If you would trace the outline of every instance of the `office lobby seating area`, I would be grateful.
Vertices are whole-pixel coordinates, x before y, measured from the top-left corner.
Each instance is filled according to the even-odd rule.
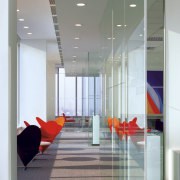
[[[62,179],[75,180],[86,179],[91,180],[116,179],[123,178],[123,171],[127,169],[126,163],[127,161],[127,155],[122,153],[120,157],[117,152],[114,155],[112,152],[111,144],[104,146],[92,146],[88,135],[88,129],[82,129],[70,127],[65,127],[55,139],[48,149],[42,154],[38,154],[29,164],[27,169],[25,171],[23,165],[18,156],[17,170],[18,174],[18,180],[30,180],[34,179],[45,180],[58,180]],[[132,165],[131,168],[134,172],[134,176],[130,177],[135,180],[144,179],[138,173],[141,169],[136,161],[131,160]],[[124,165],[125,166],[120,166],[119,161]],[[103,141],[108,142],[107,139]],[[116,151],[119,149],[116,147]]]
[[[179,180],[180,132],[180,100],[179,70],[180,64],[180,25],[176,22],[180,15],[179,10],[180,2],[176,0],[38,0],[8,0],[2,2],[2,17],[0,17],[1,30],[0,37],[1,41],[0,46],[0,100],[1,120],[0,133],[2,142],[0,157],[1,166],[0,170],[0,180],[95,180]]]

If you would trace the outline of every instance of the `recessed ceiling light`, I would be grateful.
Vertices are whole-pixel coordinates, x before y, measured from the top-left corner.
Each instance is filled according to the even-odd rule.
[[[142,35],[144,34],[139,34],[140,37],[144,36]]]
[[[81,27],[83,25],[81,24],[75,24],[76,27]]]
[[[19,21],[24,21],[24,19],[19,19]]]
[[[115,26],[120,27],[123,25],[119,24]]]
[[[75,50],[76,49],[80,47],[74,46]]]
[[[24,29],[29,29],[29,27],[28,26],[24,26]]]
[[[77,40],[81,39],[78,37],[73,38],[76,40]]]
[[[76,58],[78,56],[73,56],[71,57]]]
[[[85,3],[78,3],[76,4],[78,7],[82,7],[86,5]]]
[[[18,12],[21,10],[17,9],[17,13]]]
[[[136,4],[131,4],[128,6],[132,7],[136,7]]]
[[[124,25],[124,27],[127,27],[127,25]]]
[[[116,38],[107,38],[109,40],[114,39]]]
[[[50,7],[56,7],[56,4],[50,4]]]
[[[33,34],[30,32],[26,34],[31,35]]]

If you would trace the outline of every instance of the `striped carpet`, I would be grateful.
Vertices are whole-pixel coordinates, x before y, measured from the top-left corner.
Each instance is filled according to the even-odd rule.
[[[133,175],[129,180],[141,180],[144,178],[140,175],[143,171],[143,168],[140,168],[136,161],[129,159],[129,164],[127,165],[127,155],[120,152],[120,146],[114,148],[115,151],[112,155],[112,145],[111,141],[104,138],[104,140],[101,139],[101,146],[92,146],[90,141],[89,141],[87,129],[83,129],[83,131],[78,131],[78,129],[74,128],[65,127],[61,133],[57,137],[54,142],[43,155],[37,155],[33,161],[29,163],[28,168],[25,170],[18,156],[17,170],[18,176],[18,180],[119,180],[123,180],[127,178],[127,167],[132,170],[131,171]]]
[[[112,179],[111,173],[112,169],[111,162],[111,155],[107,152],[103,155],[104,159],[102,160],[107,163],[100,164],[100,150],[98,146],[91,146],[88,137],[88,133],[75,130],[71,131],[72,128],[66,128],[62,133],[58,135],[54,142],[43,155],[37,155],[33,161],[29,163],[27,170],[25,170],[19,158],[18,159],[18,180],[69,180],[80,180],[91,180]],[[105,173],[100,172],[102,167],[105,171]]]

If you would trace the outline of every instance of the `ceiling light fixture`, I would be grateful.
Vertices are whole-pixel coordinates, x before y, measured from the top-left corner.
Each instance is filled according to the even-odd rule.
[[[127,27],[127,25],[124,25],[124,27]]]
[[[76,40],[77,40],[81,39],[78,37],[73,38]]]
[[[21,10],[17,9],[17,13],[18,12]]]
[[[86,5],[85,3],[78,3],[76,4],[78,7],[82,7]]]
[[[144,36],[142,35],[144,34],[139,34],[140,37]]]
[[[29,29],[29,27],[28,26],[24,26],[24,29]]]
[[[81,24],[75,24],[76,27],[81,27],[83,25]]]
[[[116,38],[106,38],[109,40],[113,39],[114,40]]]
[[[128,6],[132,7],[136,7],[136,4],[131,4]]]
[[[19,21],[24,21],[24,19],[19,19]]]
[[[71,57],[76,58],[78,56],[73,56]]]
[[[74,46],[75,50],[76,49],[80,47]]]
[[[115,26],[120,27],[123,25],[119,24]]]
[[[33,34],[30,32],[26,34],[31,35]]]

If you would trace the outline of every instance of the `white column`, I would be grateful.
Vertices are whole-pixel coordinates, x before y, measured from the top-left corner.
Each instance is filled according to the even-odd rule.
[[[165,13],[166,19],[166,23],[165,21],[166,29],[166,67],[165,71],[166,75],[166,102],[165,106],[166,110],[166,122],[165,133],[166,147],[165,145],[166,151],[166,167],[165,172],[166,176],[165,179],[168,180],[174,180],[174,175],[173,160],[172,151],[175,149],[180,150],[180,83],[179,79],[180,75],[180,23],[178,23],[178,20],[180,16],[180,12],[179,9],[180,5],[180,1],[178,0],[167,0],[165,1],[166,5]]]
[[[56,63],[48,61],[50,62],[47,62],[47,121],[52,120],[56,119],[55,118],[55,64]]]
[[[24,126],[24,121],[26,121],[32,124],[39,125],[36,121],[36,117],[39,117],[46,121],[46,41],[44,40],[21,40],[20,45],[20,62],[19,74],[20,78],[19,87],[20,92],[19,93],[20,97],[19,98],[19,110],[20,126]]]
[[[0,127],[1,147],[0,160],[1,164],[0,173],[0,179],[5,180],[12,180],[10,179],[16,180],[17,175],[16,170],[17,161],[16,163],[17,156],[16,135],[17,109],[17,49],[16,51],[17,45],[17,29],[16,25],[17,21],[16,14],[16,0],[7,0],[5,1],[1,1],[1,7],[0,26],[1,24],[0,33],[0,40],[1,38],[0,45],[0,87]]]

